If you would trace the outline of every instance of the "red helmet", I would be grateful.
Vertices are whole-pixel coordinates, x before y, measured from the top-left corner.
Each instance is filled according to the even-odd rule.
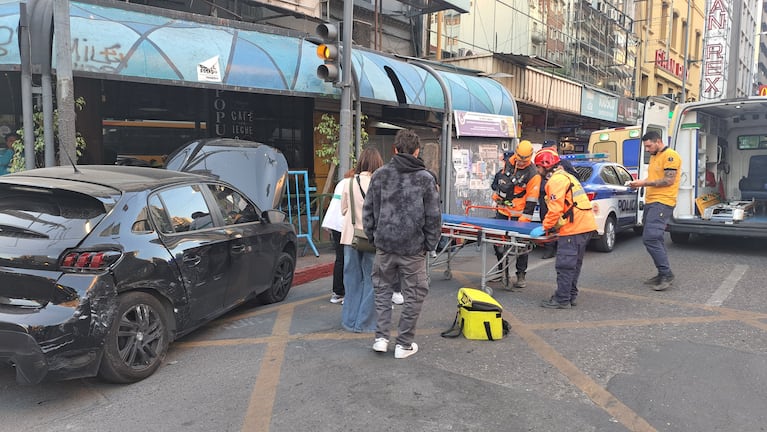
[[[554,166],[560,163],[560,158],[555,151],[551,151],[547,148],[540,151],[536,154],[534,161],[535,165],[541,167],[545,169],[549,169]]]

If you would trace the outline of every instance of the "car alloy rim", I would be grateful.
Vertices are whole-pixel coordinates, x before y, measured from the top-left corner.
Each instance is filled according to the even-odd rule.
[[[158,357],[158,348],[162,346],[164,335],[163,323],[158,313],[151,306],[144,304],[137,304],[126,311],[120,319],[117,334],[117,346],[120,357],[126,366],[136,370],[144,369],[154,363]]]
[[[611,220],[608,220],[608,222],[606,225],[605,230],[606,242],[608,246],[611,250],[613,246],[614,246],[616,234],[614,225]]]
[[[292,279],[292,267],[289,259],[282,259],[279,264],[275,272],[274,278],[275,294],[282,296],[282,294],[286,293],[290,286]]]

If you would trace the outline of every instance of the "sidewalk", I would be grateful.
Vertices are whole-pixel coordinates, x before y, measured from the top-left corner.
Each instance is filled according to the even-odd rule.
[[[332,245],[322,246],[318,246],[319,256],[315,256],[310,248],[304,249],[302,245],[298,248],[298,254],[292,287],[300,285],[328,276],[332,276],[333,270],[333,265],[335,258],[335,254]]]

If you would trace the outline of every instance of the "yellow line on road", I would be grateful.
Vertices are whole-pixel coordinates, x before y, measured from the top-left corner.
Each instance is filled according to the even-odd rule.
[[[582,391],[598,406],[607,412],[627,428],[634,432],[656,431],[656,429],[612,394],[596,382],[542,339],[529,328],[510,313],[503,312],[511,324],[512,331],[523,340],[543,359],[558,369],[568,380]]]
[[[502,313],[510,322],[512,331],[516,334],[545,361],[555,367],[574,385],[578,388],[598,406],[604,410],[630,430],[636,432],[653,432],[657,430],[612,394],[593,380],[585,373],[548,344],[531,329],[508,311]],[[469,283],[468,279],[459,273],[458,277],[464,285]]]
[[[257,431],[262,432],[269,432],[277,390],[280,381],[281,367],[284,362],[286,346],[293,315],[296,305],[292,303],[278,309],[278,314],[271,334],[278,337],[275,341],[267,343],[266,351],[263,357],[260,370],[256,380],[242,427],[242,431],[251,432]]]

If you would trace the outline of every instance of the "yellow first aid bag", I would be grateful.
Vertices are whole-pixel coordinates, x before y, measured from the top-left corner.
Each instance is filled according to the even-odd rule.
[[[491,296],[483,291],[470,288],[461,288],[457,293],[458,311],[452,327],[441,335],[445,337],[455,337],[462,333],[467,339],[478,340],[497,340],[503,338],[508,332],[510,328],[509,323],[502,319],[502,305]]]

